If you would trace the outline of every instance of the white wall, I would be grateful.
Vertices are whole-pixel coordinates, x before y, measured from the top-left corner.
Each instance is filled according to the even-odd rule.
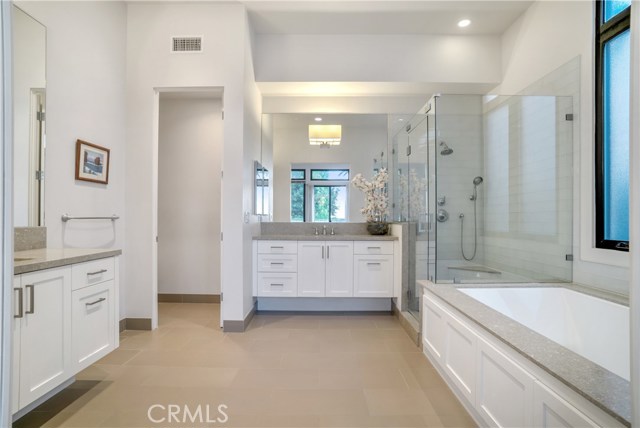
[[[128,294],[127,317],[153,318],[155,293],[153,283],[156,225],[154,215],[156,202],[154,177],[156,152],[154,132],[156,108],[154,89],[184,87],[224,87],[223,103],[225,115],[223,136],[222,229],[225,238],[222,244],[222,276],[221,289],[224,294],[223,319],[242,320],[252,303],[250,264],[250,234],[256,225],[243,223],[244,213],[250,210],[250,196],[245,192],[254,182],[248,179],[250,166],[259,147],[259,100],[245,67],[248,35],[246,11],[241,4],[193,3],[128,3],[127,8],[127,95],[126,110],[129,114],[127,125],[127,180],[126,203],[127,226],[126,257],[136,264],[136,269],[127,271]],[[174,54],[170,53],[170,40],[173,35],[203,35],[203,49],[202,53]]]
[[[409,96],[337,96],[333,97],[323,96],[263,96],[263,113],[342,113],[365,114],[415,114],[427,101],[431,94]]]
[[[593,1],[537,1],[502,36],[502,83],[491,93],[508,94],[518,93],[578,56],[580,80],[578,95],[556,91],[549,95],[555,95],[574,95],[574,136],[574,250],[573,277],[574,281],[624,294],[628,294],[628,254],[593,248],[594,179],[593,106]]]
[[[161,95],[159,116],[158,189],[158,292],[173,294],[220,294],[220,191],[222,140],[221,100],[191,98],[163,99]]]
[[[259,35],[256,54],[256,77],[258,81],[323,82],[433,82],[444,83],[457,82],[498,83],[500,79],[500,40],[498,36],[391,35]]]
[[[373,159],[378,158],[381,151],[387,152],[387,118],[385,114],[375,116],[367,116],[366,125],[355,124],[351,126],[342,122],[342,143],[338,146],[323,148],[319,146],[311,146],[308,142],[308,122],[304,121],[283,120],[277,116],[274,119],[273,146],[274,222],[290,222],[290,172],[292,164],[303,163],[323,163],[346,164],[350,166],[351,178],[360,172],[369,180],[373,174]],[[364,206],[364,197],[362,192],[347,183],[349,190],[349,222],[361,222],[366,221],[359,211]],[[345,117],[345,120],[357,121],[359,119]]]
[[[31,89],[45,88],[46,84],[45,68],[46,48],[46,29],[39,23],[17,8],[13,8],[13,65],[14,69],[13,82],[14,140],[14,226],[29,226],[29,219],[30,185],[32,177],[30,172],[31,150]]]
[[[55,1],[35,2],[27,1],[16,4],[47,27],[47,130],[45,211],[48,243],[49,247],[124,248],[125,200],[125,72],[126,12],[123,2],[59,2]],[[108,186],[74,180],[75,156],[75,143],[78,138],[111,149],[111,162]],[[79,216],[106,216],[116,213],[122,217],[117,221],[81,221],[62,223],[60,218],[63,213]],[[120,261],[121,283],[121,318],[125,313],[127,256]]]

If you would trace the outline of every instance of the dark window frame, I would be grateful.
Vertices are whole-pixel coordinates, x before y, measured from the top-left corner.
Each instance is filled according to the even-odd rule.
[[[604,23],[604,0],[596,0],[595,5],[595,134],[595,205],[596,209],[595,228],[596,237],[595,242],[596,248],[624,251],[629,251],[629,241],[605,240],[605,193],[604,182],[605,178],[604,127],[604,88],[603,73],[604,65],[603,56],[606,43],[630,28],[630,6]]]
[[[332,193],[333,188],[342,188],[348,192],[348,186],[345,184],[313,184],[312,187],[312,192],[315,197],[315,188],[329,188],[329,214],[327,222],[332,223],[339,223],[342,221],[332,221],[331,212],[331,208],[333,205],[334,200],[333,199],[333,191]],[[311,222],[316,222],[314,217],[313,219],[312,217]],[[330,181],[335,181],[334,179]]]
[[[298,223],[303,223],[307,221],[306,219],[307,215],[306,209],[307,203],[307,197],[306,174],[306,169],[299,168],[295,168],[290,170],[290,184],[302,184],[303,188],[302,218],[302,222],[295,221]],[[303,178],[291,178],[291,176],[294,171],[298,172],[302,172]],[[291,216],[291,205],[290,208],[290,221],[292,221]],[[292,187],[290,185],[290,193]]]
[[[346,168],[310,168],[310,181],[331,181],[335,182],[350,181],[350,169]],[[328,179],[320,178],[314,178],[314,172],[321,172],[323,171],[335,171],[346,172],[346,178],[326,178]]]

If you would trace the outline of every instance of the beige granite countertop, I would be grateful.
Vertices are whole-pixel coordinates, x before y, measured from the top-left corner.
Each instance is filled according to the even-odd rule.
[[[615,302],[624,304],[624,299],[575,284],[566,283],[544,284],[537,283],[531,284],[435,284],[426,281],[418,281],[418,283],[465,315],[471,320],[557,379],[578,393],[626,426],[630,426],[631,412],[630,383],[624,379],[549,339],[533,331],[521,324],[465,294],[459,291],[458,288],[494,287],[564,287]]]
[[[309,234],[267,234],[269,235],[254,236],[253,240],[283,240],[306,241],[393,241],[398,239],[398,237],[389,235],[368,235],[360,234],[356,235],[352,234],[319,235]]]
[[[62,249],[44,248],[42,249],[37,249],[14,252],[14,275],[37,271],[52,268],[99,259],[120,255],[122,251],[118,249],[84,249],[70,248]]]

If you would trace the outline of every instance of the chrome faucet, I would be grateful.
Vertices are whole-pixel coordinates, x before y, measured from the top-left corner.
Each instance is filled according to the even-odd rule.
[[[314,228],[315,232],[314,234],[317,235],[319,235],[319,231],[317,226]]]
[[[325,235],[327,234],[327,229],[326,225],[323,225],[323,229],[322,234]]]
[[[335,235],[335,231],[333,225],[331,228],[331,233],[329,234],[334,235]]]

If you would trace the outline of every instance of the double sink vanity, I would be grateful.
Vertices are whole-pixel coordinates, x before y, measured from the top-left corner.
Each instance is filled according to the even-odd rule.
[[[45,240],[27,236],[30,230],[44,238],[44,228],[18,228],[16,232],[16,250],[14,254],[13,307],[14,319],[13,330],[12,395],[11,410],[15,420],[71,383],[76,374],[118,347],[119,341],[118,274],[120,250],[80,249],[47,249]]]

